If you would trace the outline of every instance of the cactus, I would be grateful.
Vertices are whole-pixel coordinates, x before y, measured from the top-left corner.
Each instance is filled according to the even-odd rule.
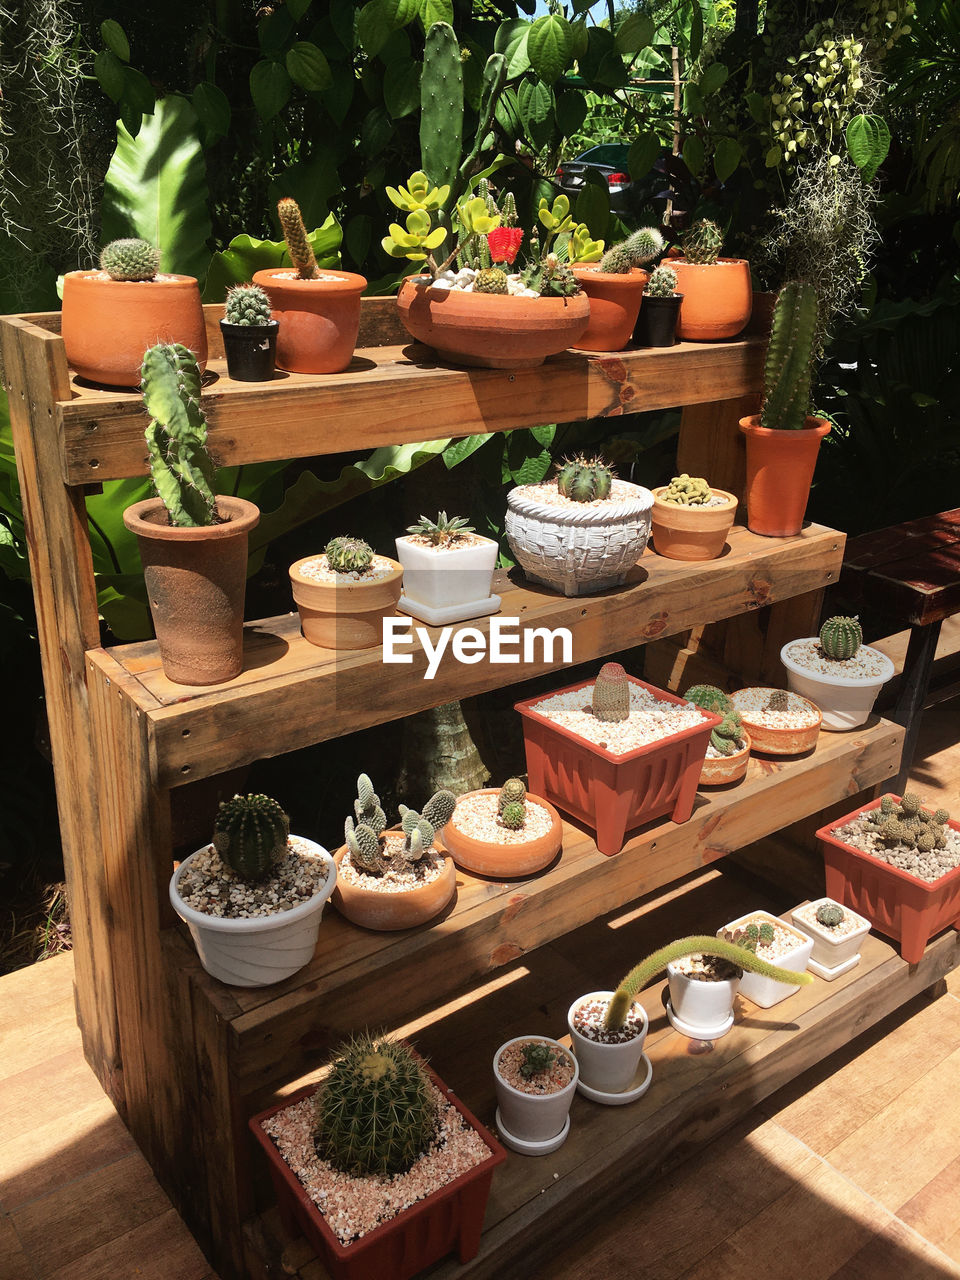
[[[600,260],[599,271],[606,273],[625,274],[634,268],[640,267],[662,253],[664,249],[663,237],[655,227],[645,227],[635,232],[625,240],[611,247]]]
[[[592,699],[592,710],[597,719],[607,723],[623,721],[629,718],[630,710],[630,688],[626,673],[622,665],[618,663],[607,663],[602,666],[593,686]]]
[[[429,25],[425,40],[420,95],[420,148],[423,167],[434,179],[443,183],[453,183],[461,162],[464,95],[460,44],[452,27],[447,22],[435,22]]]
[[[210,526],[219,522],[213,488],[215,468],[206,448],[207,426],[201,405],[201,375],[195,355],[181,344],[158,344],[145,352],[141,372],[143,401],[151,420],[145,432],[153,483],[167,511],[171,524],[180,527]]]
[[[257,881],[267,877],[288,851],[289,819],[278,802],[263,794],[243,795],[236,795],[231,799],[220,803],[215,823],[212,843],[224,863],[242,880]]]
[[[508,291],[507,274],[499,267],[489,267],[478,270],[473,282],[473,291],[477,293],[506,295]]]
[[[949,820],[949,812],[941,808],[932,813],[922,807],[921,799],[916,793],[907,792],[898,804],[893,796],[883,795],[879,809],[860,815],[864,829],[874,834],[884,842],[893,844],[900,843],[924,853],[946,846],[945,826]]]
[[[526,815],[524,802],[509,802],[500,812],[500,821],[505,828],[512,830],[520,830],[524,827]]]
[[[314,1099],[314,1138],[317,1154],[340,1172],[356,1176],[372,1175],[387,1176],[405,1172],[433,1142],[437,1124],[437,1097],[426,1070],[407,1045],[365,1033],[340,1046],[329,1073],[320,1086]]]
[[[737,928],[725,928],[722,932],[722,938],[752,953],[756,953],[760,945],[768,945],[775,940],[775,928],[770,922],[761,922],[750,922]]]
[[[809,411],[818,313],[817,291],[812,284],[793,281],[783,287],[775,305],[770,338],[766,354],[761,425],[765,428],[796,430],[803,428]]]
[[[502,814],[505,807],[511,803],[523,803],[526,798],[526,786],[519,778],[513,777],[507,780],[500,789],[498,797],[498,812]]]
[[[584,503],[609,498],[611,491],[615,472],[599,458],[587,459],[581,455],[571,460],[564,460],[558,470],[556,478],[558,489],[561,495],[573,501]]]
[[[686,232],[681,234],[680,241],[685,260],[691,264],[706,265],[715,264],[719,258],[723,243],[723,233],[717,224],[709,220],[701,220],[696,223]]]
[[[676,505],[697,506],[708,504],[713,496],[712,491],[704,478],[700,477],[692,477],[685,473],[673,478],[668,485],[658,495],[658,499],[663,502]]]
[[[449,790],[439,790],[431,797],[420,814],[400,804],[401,826],[405,839],[402,848],[402,856],[409,863],[417,862],[431,849],[435,836],[451,820],[456,800]]]
[[[420,814],[404,805],[398,806],[404,840],[399,848],[388,846],[385,832],[386,818],[368,775],[360,774],[357,784],[358,795],[354,803],[355,820],[349,815],[344,823],[345,840],[354,864],[370,875],[379,876],[386,870],[395,855],[406,864],[416,863],[429,853],[437,833],[451,820],[456,801],[451,791],[442,790],[433,795]]]
[[[296,270],[300,279],[313,279],[318,277],[319,273],[314,252],[308,238],[299,207],[294,199],[285,196],[278,203],[278,216],[291,261]]]
[[[782,713],[787,711],[789,707],[789,700],[787,691],[780,689],[772,690],[769,698],[763,710],[766,712]]]
[[[825,621],[819,632],[819,643],[825,655],[829,658],[842,661],[849,659],[856,655],[862,643],[862,630],[856,617],[835,616]]]
[[[435,546],[446,546],[457,542],[462,538],[475,533],[475,529],[469,525],[466,517],[448,517],[445,511],[440,511],[435,522],[422,514],[416,523],[407,527],[407,532],[425,538]]]
[[[654,269],[644,289],[644,295],[651,297],[670,297],[675,295],[677,283],[677,272],[670,267],[662,264]]]
[[[271,319],[271,305],[268,295],[260,286],[250,283],[237,285],[227,291],[225,303],[225,319],[227,323],[248,327],[269,325]]]
[[[509,214],[501,213],[501,225],[488,233],[485,240],[492,263],[512,265],[522,244],[524,234],[521,228],[511,225],[506,225],[503,220]],[[509,198],[512,203],[513,198],[511,194]],[[513,207],[515,218],[515,203]]]
[[[557,1060],[557,1056],[551,1045],[544,1042],[530,1042],[524,1046],[520,1071],[521,1076],[526,1080],[551,1068]]]
[[[733,755],[739,748],[739,744],[742,739],[742,724],[738,715],[735,713],[728,716],[718,725],[711,730],[710,739],[710,745],[723,756]]]
[[[706,710],[727,718],[737,714],[733,703],[728,695],[715,686],[701,684],[689,687],[683,695],[684,699]]]
[[[363,574],[369,570],[373,562],[374,552],[367,542],[361,539],[345,536],[338,536],[329,541],[324,552],[329,567],[333,572],[346,574],[351,573]]]
[[[113,241],[104,247],[100,256],[99,265],[113,280],[142,282],[154,280],[160,268],[161,252],[148,242],[137,238],[126,238]]]
[[[821,904],[817,909],[815,916],[817,922],[827,928],[835,928],[845,920],[845,910],[837,904],[831,902]]]

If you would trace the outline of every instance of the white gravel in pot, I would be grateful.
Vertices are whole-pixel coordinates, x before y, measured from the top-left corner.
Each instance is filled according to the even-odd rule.
[[[366,583],[381,580],[396,572],[396,568],[388,558],[375,554],[368,570],[362,573],[354,572],[340,573],[330,569],[325,552],[307,561],[299,566],[299,574],[312,581],[331,584],[362,582]]]
[[[527,798],[525,802],[525,820],[523,828],[515,830],[504,826],[499,818],[497,792],[466,797],[458,800],[451,822],[455,828],[473,839],[501,845],[517,845],[526,843],[547,835],[552,827],[552,816],[545,807]]]
[[[797,640],[785,647],[784,653],[799,666],[810,672],[837,680],[871,680],[889,677],[890,660],[884,654],[864,644],[852,658],[836,659],[827,656],[817,638],[806,638]]]
[[[401,893],[425,886],[439,879],[445,868],[445,856],[433,849],[428,850],[417,862],[410,864],[403,859],[397,847],[405,841],[402,832],[385,832],[388,851],[392,848],[398,850],[394,856],[395,865],[389,865],[381,875],[371,875],[354,864],[350,850],[346,850],[339,864],[339,875],[341,880],[358,888],[383,893]]]
[[[630,683],[630,714],[625,721],[607,722],[597,719],[591,708],[592,686],[548,696],[531,707],[555,724],[614,754],[621,755],[689,728],[701,725],[705,717],[699,708],[688,702],[677,704],[656,698],[640,685]]]
[[[212,844],[198,852],[179,878],[177,889],[184,903],[195,911],[218,918],[235,919],[271,916],[301,905],[323,889],[329,873],[329,862],[313,852],[309,844],[296,836],[289,836],[288,853],[265,880],[258,882],[244,880],[226,866]]]

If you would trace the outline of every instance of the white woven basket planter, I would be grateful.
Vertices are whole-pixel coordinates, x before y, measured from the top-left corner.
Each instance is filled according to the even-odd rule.
[[[549,505],[529,498],[531,486],[519,486],[507,494],[506,531],[511,551],[529,579],[569,596],[596,593],[622,584],[643,553],[650,533],[653,496],[646,488],[621,481],[617,483],[619,492],[630,491],[623,499],[597,504]]]

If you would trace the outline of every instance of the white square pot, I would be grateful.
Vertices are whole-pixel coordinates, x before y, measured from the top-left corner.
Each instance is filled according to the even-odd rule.
[[[478,541],[462,547],[435,548],[418,543],[410,535],[396,538],[397,558],[403,567],[403,591],[399,606],[401,610],[433,625],[442,625],[495,613],[500,608],[500,597],[491,594],[492,578],[499,550],[498,544],[493,540],[477,535]]]
[[[827,896],[793,910],[791,916],[796,928],[811,938],[814,943],[809,967],[821,977],[830,980],[854,967],[859,959],[859,949],[861,941],[871,928],[870,922],[856,912]],[[842,935],[816,921],[815,916],[817,908],[825,904],[840,906],[848,917],[852,917],[857,923],[856,929]]]
[[[805,971],[813,949],[813,939],[795,930],[785,922],[765,911],[759,910],[749,912],[718,930],[717,936],[722,937],[727,930],[735,929],[752,921],[766,922],[796,934],[797,944],[774,962],[778,967],[800,972]],[[788,985],[749,971],[745,970],[740,987],[740,994],[762,1008],[772,1007],[799,990],[799,985]]]

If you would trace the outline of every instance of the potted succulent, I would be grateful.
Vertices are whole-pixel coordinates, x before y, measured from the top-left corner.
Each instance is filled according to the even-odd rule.
[[[714,686],[701,684],[689,687],[683,695],[685,699],[704,709],[722,717],[721,722],[711,730],[706,754],[701,771],[699,785],[723,785],[741,780],[745,774],[750,756],[751,740],[729,695]]]
[[[710,486],[704,478],[683,473],[672,478],[669,484],[653,489],[652,527],[653,549],[659,555],[684,561],[699,561],[717,558],[722,552],[734,520],[738,504],[734,494]]]
[[[670,265],[677,275],[678,289],[684,300],[679,320],[678,335],[682,340],[706,341],[728,339],[740,333],[750,320],[752,309],[752,287],[749,263],[745,260],[720,258],[724,235],[715,222],[701,219],[679,237],[683,257],[671,258]]]
[[[662,263],[652,273],[644,288],[633,336],[634,345],[645,348],[656,348],[674,346],[677,341],[677,326],[683,300],[683,295],[677,291],[678,279],[676,271],[669,265]]]
[[[201,372],[195,355],[180,344],[157,344],[144,353],[141,374],[144,405],[151,419],[146,434],[152,480],[160,497],[132,504],[122,515],[127,529],[136,534],[164,673],[170,680],[189,685],[216,684],[236,677],[243,666],[243,616],[249,531],[260,521],[257,506],[238,497],[213,495],[215,468],[206,448],[207,426],[201,403]]]
[[[718,931],[718,936],[755,954],[764,961],[782,968],[801,972],[806,969],[813,947],[812,939],[769,913],[758,910],[746,914],[731,922]],[[758,972],[744,972],[739,993],[762,1008],[772,1007],[799,989],[799,984],[789,985]]]
[[[872,710],[883,684],[894,675],[894,664],[884,653],[862,643],[862,630],[856,617],[834,616],[824,622],[818,636],[789,641],[781,648],[780,656],[787,673],[787,682],[790,689],[814,702],[822,712],[822,728],[829,730],[849,730],[864,723]]]
[[[497,542],[478,534],[465,517],[450,517],[442,510],[434,521],[424,515],[407,529],[407,535],[396,539],[397,558],[403,569],[403,592],[398,603],[401,610],[431,625],[444,625],[497,613],[500,606],[500,597],[492,593],[492,578],[499,551]]]
[[[300,1228],[333,1280],[406,1280],[455,1250],[463,1263],[476,1256],[494,1169],[507,1158],[502,1147],[456,1096],[407,1044],[364,1032],[338,1048],[321,1083],[306,1086],[249,1121],[252,1134],[266,1156],[281,1216],[288,1229]]]
[[[254,382],[269,381],[274,377],[278,321],[271,317],[271,304],[266,292],[258,285],[247,283],[238,285],[228,290],[225,303],[225,314],[220,324],[229,377],[235,381]]]
[[[590,351],[609,352],[622,350],[631,339],[641,305],[644,289],[650,277],[644,266],[664,251],[664,239],[656,228],[646,226],[606,251],[596,264],[587,263],[582,256],[581,241],[575,232],[571,240],[571,259],[573,274],[590,301],[590,315],[587,329],[575,344],[578,348]],[[588,257],[595,251],[591,242]]]
[[[287,979],[305,966],[313,958],[324,905],[334,889],[336,874],[333,858],[324,848],[303,837],[289,834],[289,819],[276,801],[262,794],[239,795],[220,803],[211,843],[187,857],[175,871],[168,887],[173,908],[188,926],[204,969],[218,980],[233,986],[260,987]]]
[[[614,471],[602,459],[579,456],[562,462],[553,478],[534,484],[516,486],[508,492],[505,528],[511,552],[529,579],[570,596],[596,593],[624,583],[644,551],[649,534],[653,498],[649,490],[617,478]]]
[[[765,364],[762,413],[742,418],[739,425],[746,438],[746,496],[748,527],[760,535],[784,537],[797,535],[801,530],[821,440],[830,432],[830,421],[810,414],[809,410],[818,310],[817,293],[812,284],[793,281],[783,287],[775,304]]]
[[[349,815],[345,821],[345,844],[334,854],[338,869],[338,878],[333,904],[348,920],[365,928],[388,931],[410,928],[426,923],[445,909],[456,894],[455,866],[437,837],[451,817],[456,800],[450,791],[440,790],[431,797],[421,813],[400,805],[401,828],[386,830],[386,817],[368,775],[360,774],[357,785],[358,795],[354,803],[355,818]]]
[[[198,283],[194,277],[160,272],[160,251],[141,239],[117,239],[103,248],[98,269],[68,272],[64,275],[61,332],[69,365],[80,377],[109,386],[138,386],[145,349],[159,343],[178,343],[193,351],[202,373],[207,360],[207,339]]]
[[[678,823],[689,819],[710,734],[722,717],[628,675],[619,663],[606,663],[595,678],[514,704],[522,716],[529,788],[595,830],[599,852],[610,855],[620,852],[626,831],[668,813]]]
[[[382,644],[382,625],[384,617],[394,614],[401,594],[402,565],[390,558],[376,554],[365,540],[348,536],[338,536],[330,540],[322,554],[303,557],[288,568],[293,596],[300,615],[302,633],[311,644],[330,649],[362,649]]]
[[[813,940],[813,948],[807,967],[819,977],[830,982],[854,968],[860,961],[859,947],[862,939],[870,930],[870,922],[856,912],[827,897],[797,907],[790,915],[794,926]]]
[[[555,808],[541,797],[529,794],[521,778],[510,778],[499,788],[484,789],[467,793],[458,799],[450,820],[443,832],[444,845],[458,866],[473,873],[498,879],[528,876],[548,866],[560,851],[563,834],[561,820]]]
[[[318,267],[297,202],[289,197],[278,202],[278,216],[292,264],[291,268],[269,268],[255,272],[253,282],[263,288],[270,299],[274,316],[280,323],[276,353],[276,365],[283,370],[305,373],[335,373],[346,369],[352,359],[359,331],[361,296],[368,282],[359,274]]]
[[[579,1068],[578,1090],[591,1100],[607,1105],[624,1105],[642,1096],[652,1081],[652,1065],[643,1051],[649,1024],[648,1016],[639,1001],[632,1002],[621,1026],[608,1029],[605,1024],[609,1002],[615,993],[610,990],[599,990],[580,997],[571,1004],[567,1016],[569,1033]]]
[[[571,1052],[557,1041],[547,1037],[519,1036],[506,1042],[498,1048],[493,1060],[494,1079],[497,1100],[496,1127],[506,1146],[524,1155],[545,1155],[557,1150],[567,1138],[570,1126],[569,1111],[579,1078],[578,1064]]]
[[[910,964],[918,963],[930,938],[948,926],[960,924],[960,826],[945,809],[927,810],[916,793],[908,792],[902,798],[889,794],[817,830],[825,863],[827,895],[867,918],[879,932],[900,942],[901,955]]]
[[[760,686],[751,686],[736,691],[729,696],[750,738],[752,751],[764,754],[781,755],[796,755],[814,748],[818,739],[822,717],[819,708],[807,699],[791,691]]]

